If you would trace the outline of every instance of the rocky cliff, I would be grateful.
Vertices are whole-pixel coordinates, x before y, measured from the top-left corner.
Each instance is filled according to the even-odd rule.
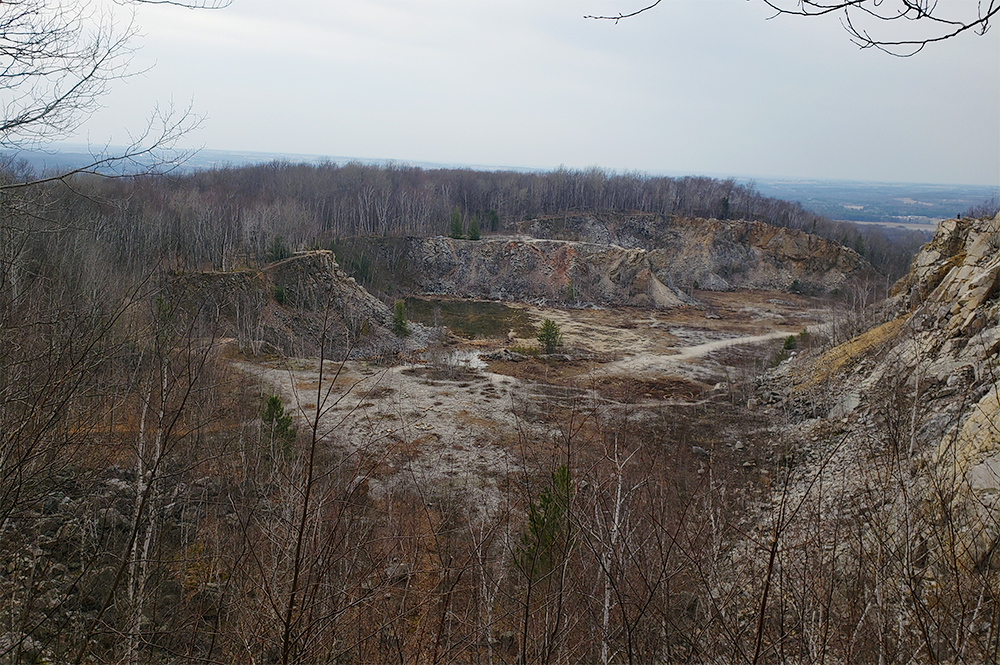
[[[604,217],[582,215],[534,220],[522,224],[522,236],[490,237],[476,242],[440,237],[411,240],[406,259],[417,286],[426,292],[471,297],[522,300],[544,300],[557,303],[670,307],[695,301],[685,293],[691,289],[726,290],[740,289],[785,290],[824,293],[842,286],[847,280],[869,269],[865,261],[853,251],[810,234],[755,222],[694,219],[666,219],[653,215],[611,215]]]
[[[824,292],[837,288],[851,276],[868,269],[867,263],[853,250],[811,234],[754,221],[664,217],[652,214],[608,215],[577,214],[533,220],[521,224],[521,231],[535,237],[582,241],[647,250],[651,272],[662,282],[687,288],[697,283],[698,288],[713,290],[749,289],[785,290],[793,286],[806,290]]]
[[[694,301],[678,289],[666,285],[656,277],[651,267],[649,253],[642,249],[584,242],[536,239],[523,237],[493,237],[478,241],[458,240],[442,237],[415,239],[410,248],[410,262],[415,280],[425,292],[504,300],[545,301],[558,303],[671,307]]]
[[[923,590],[933,579],[939,594],[943,574],[958,579],[962,570],[995,577],[1000,563],[1000,343],[1000,216],[991,220],[946,220],[914,259],[910,273],[898,283],[886,306],[889,321],[819,356],[785,362],[764,385],[765,401],[794,418],[788,431],[803,465],[803,483],[826,477],[837,490],[841,507],[855,506],[854,519],[875,526],[916,559],[903,562]],[[870,530],[865,538],[877,538],[879,534]]]

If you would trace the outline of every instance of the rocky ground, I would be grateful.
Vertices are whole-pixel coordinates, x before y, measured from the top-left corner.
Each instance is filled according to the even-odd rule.
[[[947,545],[955,562],[974,569],[1000,569],[997,549],[1000,527],[996,518],[1000,491],[1000,220],[945,220],[914,260],[910,273],[899,282],[883,307],[885,321],[844,344],[778,368],[762,384],[763,403],[773,416],[791,416],[787,435],[800,442],[800,458],[810,462],[802,467],[801,493],[812,478],[833,477],[838,495],[856,500],[872,490],[869,472],[874,463],[894,459],[906,473],[886,502],[886,513],[901,521],[940,523],[945,519],[961,526],[960,542]],[[930,538],[933,526],[923,533],[911,524],[911,541]]]
[[[694,293],[700,305],[663,309],[623,307],[570,309],[518,304],[536,326],[550,318],[564,334],[559,353],[545,358],[530,353],[538,344],[521,329],[502,337],[466,340],[421,329],[407,344],[404,365],[382,369],[354,362],[342,366],[336,403],[323,411],[320,430],[336,432],[337,445],[383,458],[375,488],[406,482],[467,492],[475,506],[498,501],[502,479],[524,462],[524,441],[543,446],[559,434],[540,414],[550,404],[569,410],[587,404],[615,410],[624,404],[649,410],[728,399],[766,419],[772,447],[795,461],[786,496],[818,501],[820,513],[857,503],[864,512],[872,494],[888,493],[906,498],[889,513],[904,521],[909,513],[932,519],[926,508],[914,508],[929,492],[944,496],[943,509],[958,520],[977,523],[977,536],[955,555],[971,566],[987,565],[996,543],[997,452],[998,300],[1000,273],[996,220],[943,222],[935,239],[917,256],[912,273],[897,286],[897,295],[883,306],[882,324],[832,349],[820,343],[832,312],[826,302],[784,292],[748,291]],[[275,362],[242,365],[296,407],[302,424],[314,418],[318,377],[315,363]],[[898,456],[908,475],[888,484],[878,473],[888,456]],[[781,351],[783,338],[813,339],[808,350]],[[821,498],[813,495],[818,478],[827,484]]]
[[[538,342],[511,332],[507,337],[469,340],[435,335],[420,325],[407,343],[407,362],[388,368],[357,361],[324,365],[324,386],[335,384],[326,401],[319,390],[319,366],[317,360],[271,360],[239,363],[242,370],[259,378],[266,391],[276,392],[296,415],[300,431],[315,422],[317,401],[321,402],[319,428],[338,448],[380,460],[378,477],[368,479],[373,492],[379,495],[399,483],[415,483],[429,492],[456,491],[469,495],[472,505],[491,505],[499,501],[504,480],[523,464],[522,443],[529,439],[532,447],[549,445],[560,433],[543,415],[553,409],[637,407],[654,410],[670,405],[699,403],[726,395],[728,382],[746,376],[748,363],[769,363],[785,337],[823,326],[829,307],[822,301],[782,292],[700,293],[704,306],[669,310],[629,309],[557,309],[523,305],[536,326],[546,319],[555,321],[563,335],[562,345],[554,356],[537,356]]]

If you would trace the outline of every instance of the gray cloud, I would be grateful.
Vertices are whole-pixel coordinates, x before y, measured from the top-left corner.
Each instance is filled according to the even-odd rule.
[[[995,32],[950,41],[905,60],[853,47],[835,19],[770,19],[762,3],[739,0],[673,0],[642,16],[619,24],[583,19],[584,14],[626,10],[624,1],[424,0],[353,2],[239,0],[222,12],[175,11],[165,7],[143,7],[139,17],[145,33],[135,66],[155,65],[146,75],[119,85],[85,129],[91,141],[124,140],[123,127],[138,127],[155,101],[193,99],[195,109],[209,116],[192,141],[213,148],[534,167],[590,166],[655,172],[785,176],[1000,185],[1000,38]]]

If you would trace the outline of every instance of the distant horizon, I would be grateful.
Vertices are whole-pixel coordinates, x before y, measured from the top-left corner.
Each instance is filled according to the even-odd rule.
[[[860,178],[826,178],[819,176],[799,176],[776,174],[758,174],[664,170],[622,169],[602,166],[597,164],[579,167],[561,164],[549,167],[540,167],[506,164],[480,164],[456,162],[438,162],[430,160],[414,160],[386,157],[365,157],[316,153],[278,152],[255,150],[228,150],[205,146],[201,148],[177,148],[176,153],[191,152],[191,157],[181,163],[181,170],[193,170],[242,166],[284,160],[294,163],[319,164],[326,162],[341,164],[356,162],[374,166],[396,164],[428,169],[461,169],[491,171],[511,171],[529,173],[546,173],[564,169],[568,171],[584,172],[593,169],[616,174],[637,174],[650,177],[708,177],[721,180],[732,179],[744,184],[764,180],[771,184],[785,183],[801,185],[808,184],[826,184],[901,186],[959,187],[983,188],[1000,191],[1000,183],[886,180],[876,180]],[[93,147],[81,143],[66,142],[51,144],[52,150],[0,150],[0,154],[23,153],[37,156],[48,155],[94,155]],[[103,150],[112,153],[123,150],[124,146],[103,146]],[[244,161],[234,163],[226,160],[222,156],[242,156]],[[204,156],[220,156],[205,160]],[[191,162],[200,162],[188,167]]]
[[[225,151],[301,155],[369,156],[372,161],[540,170],[599,166],[610,171],[769,179],[799,178],[867,182],[1000,185],[1000,31],[966,35],[930,46],[911,58],[899,58],[853,45],[838,17],[776,17],[761,0],[673,0],[626,22],[594,21],[584,15],[606,15],[616,4],[610,0],[562,0],[540,3],[523,0],[423,0],[332,3],[310,0],[289,5],[261,0],[241,0],[220,11],[191,11],[160,4],[138,4],[134,18],[142,29],[130,65],[139,75],[113,83],[95,113],[62,140],[96,145],[123,144],[165,119],[190,121],[182,143]]]

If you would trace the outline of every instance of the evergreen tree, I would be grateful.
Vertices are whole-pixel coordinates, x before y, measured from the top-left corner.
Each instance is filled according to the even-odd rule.
[[[397,337],[403,338],[410,334],[408,326],[405,308],[405,303],[402,299],[395,302],[393,317],[393,331]]]
[[[449,236],[455,239],[460,239],[464,237],[463,230],[462,217],[459,210],[456,206],[451,213],[451,222]]]
[[[551,319],[545,319],[536,337],[546,354],[554,353],[556,348],[562,343],[562,336],[557,325]]]
[[[551,484],[542,490],[537,502],[533,500],[529,503],[527,532],[522,536],[522,545],[518,548],[522,571],[529,577],[533,578],[543,576],[551,571],[565,549],[566,541],[570,531],[569,516],[569,503],[572,496],[572,481],[567,465],[561,465],[552,473]]]
[[[473,215],[470,222],[469,229],[469,239],[475,241],[480,240],[481,236],[478,218],[476,215]]]
[[[284,413],[284,409],[281,400],[279,396],[274,395],[268,398],[262,416],[262,421],[266,426],[272,441],[278,440],[286,444],[291,443],[294,439],[296,435],[296,430],[291,426],[292,420],[292,416]]]

